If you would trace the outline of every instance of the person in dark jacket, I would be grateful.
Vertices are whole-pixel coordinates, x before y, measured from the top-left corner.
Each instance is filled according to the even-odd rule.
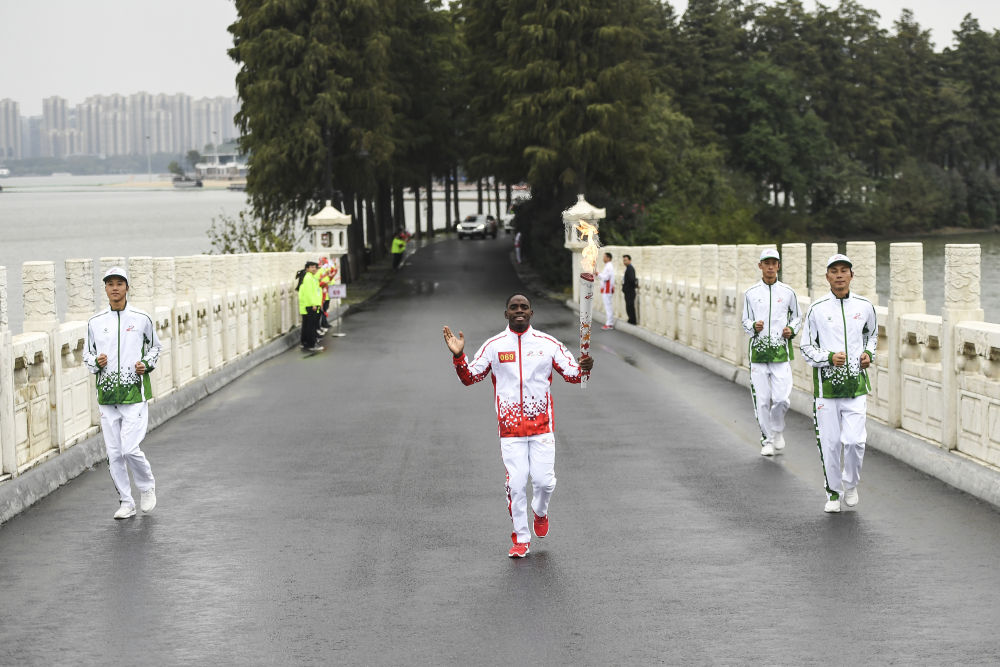
[[[625,302],[627,318],[628,324],[637,325],[637,319],[635,305],[635,301],[638,284],[636,274],[630,255],[622,255],[625,268],[622,286],[623,295]]]

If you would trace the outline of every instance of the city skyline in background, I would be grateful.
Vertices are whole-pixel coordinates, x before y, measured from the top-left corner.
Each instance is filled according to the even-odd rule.
[[[74,106],[65,97],[53,96],[42,99],[42,115],[25,116],[20,113],[20,102],[8,98],[0,99],[0,163],[33,158],[63,158],[77,155],[106,156],[170,153],[183,154],[190,150],[201,150],[209,144],[214,146],[236,138],[238,134],[233,118],[239,107],[238,97],[195,98],[185,93],[155,94],[143,91],[131,94],[92,95]]]

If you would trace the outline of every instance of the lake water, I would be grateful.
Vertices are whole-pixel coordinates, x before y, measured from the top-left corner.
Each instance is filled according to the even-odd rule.
[[[103,256],[178,256],[206,253],[212,250],[207,232],[214,218],[224,215],[234,217],[246,207],[246,193],[230,191],[223,186],[175,190],[165,176],[129,175],[18,177],[0,179],[0,266],[6,267],[8,284],[8,317],[11,333],[20,333],[22,324],[21,266],[26,261],[55,261],[58,311],[61,317],[65,311],[64,260],[74,258],[90,258],[96,261]],[[435,201],[435,227],[442,230],[445,225],[444,201]],[[476,213],[476,202],[462,200],[459,211],[463,216]]]
[[[246,194],[219,187],[176,190],[161,176],[153,175],[154,182],[144,175],[18,177],[0,179],[0,265],[8,268],[8,315],[11,332],[20,333],[22,320],[21,263],[40,260],[55,261],[57,286],[57,307],[61,317],[65,310],[64,260],[71,258],[99,258],[103,256],[177,256],[203,253],[212,250],[206,233],[214,217],[235,216],[246,206]],[[982,248],[982,303],[988,321],[1000,322],[1000,292],[994,288],[1000,280],[1000,233],[898,239],[924,242],[924,289],[928,313],[940,313],[943,300],[944,247],[946,243],[979,243]],[[877,242],[877,287],[881,304],[885,304],[889,295],[889,241]],[[476,213],[475,193],[464,193],[459,209],[462,216]],[[436,228],[444,228],[444,199],[437,193],[434,207]],[[413,229],[412,202],[408,202],[408,228]]]

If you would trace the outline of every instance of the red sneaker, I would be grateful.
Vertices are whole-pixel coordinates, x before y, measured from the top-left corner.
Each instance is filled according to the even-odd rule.
[[[529,552],[529,547],[530,543],[523,543],[515,542],[507,555],[511,558],[524,558]]]
[[[536,536],[540,538],[546,537],[549,529],[549,521],[547,516],[540,517],[533,512],[534,517],[533,524],[533,529]]]

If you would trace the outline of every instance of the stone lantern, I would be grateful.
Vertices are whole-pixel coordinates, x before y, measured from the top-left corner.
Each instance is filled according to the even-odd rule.
[[[582,250],[587,244],[582,238],[575,226],[582,221],[590,224],[598,230],[600,221],[606,217],[606,209],[598,209],[586,201],[583,194],[578,194],[578,201],[571,207],[562,212],[562,218],[564,225],[564,247],[572,252],[572,271],[573,301],[577,302],[579,298],[579,282],[577,278],[582,271]]]
[[[316,252],[320,257],[325,256],[332,261],[337,261],[340,257],[348,252],[348,236],[347,229],[351,222],[351,216],[345,214],[339,210],[328,200],[325,207],[315,214],[307,218],[307,225],[312,229],[312,251]]]
[[[353,218],[339,210],[328,200],[324,208],[314,215],[307,218],[307,225],[312,229],[312,251],[316,253],[317,262],[325,256],[336,269],[336,274],[330,287],[331,310],[330,319],[337,322],[337,331],[331,336],[342,336],[339,330],[340,320],[339,312],[341,299],[346,295],[346,287],[342,285],[342,276],[340,258],[348,252],[348,228]]]

